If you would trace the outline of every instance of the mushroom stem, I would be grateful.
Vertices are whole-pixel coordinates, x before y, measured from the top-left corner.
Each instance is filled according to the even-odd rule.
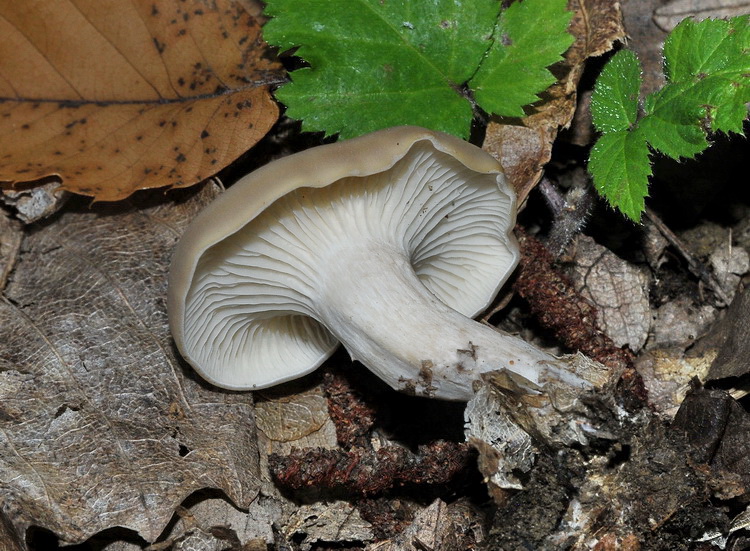
[[[332,275],[346,273],[347,285],[342,285],[338,277],[322,277],[322,281],[334,282],[323,287],[317,306],[318,319],[342,342],[353,358],[363,363],[394,389],[426,396],[454,400],[469,400],[474,394],[473,385],[484,372],[506,370],[526,379],[529,392],[535,392],[547,382],[553,381],[573,387],[587,387],[587,383],[567,368],[565,362],[520,339],[477,322],[455,311],[434,296],[422,283],[412,267],[406,251],[389,243],[369,242],[338,249],[319,264]]]

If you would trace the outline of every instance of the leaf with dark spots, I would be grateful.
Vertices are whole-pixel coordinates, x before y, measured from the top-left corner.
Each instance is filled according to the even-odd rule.
[[[279,114],[268,88],[285,80],[283,69],[262,39],[257,7],[234,0],[201,1],[103,0],[61,0],[53,2],[0,2],[0,58],[4,67],[0,88],[0,184],[10,185],[54,175],[62,179],[62,188],[107,201],[125,198],[138,189],[196,184],[236,159],[265,135]],[[202,132],[207,132],[219,152],[214,164],[198,153],[187,156],[174,175],[153,170],[163,161],[172,145],[179,144],[184,152],[197,151]],[[32,169],[26,168],[29,160],[35,162]]]
[[[219,192],[212,184],[200,190],[169,194],[177,202],[156,203],[164,197],[159,191],[137,204],[109,206],[105,203],[70,208],[51,223],[26,234],[17,253],[0,246],[0,283],[8,275],[0,306],[0,496],[4,521],[21,540],[31,525],[51,530],[67,543],[78,543],[101,531],[116,526],[137,531],[147,541],[155,541],[186,496],[205,488],[222,489],[238,507],[247,507],[256,495],[260,476],[250,393],[226,393],[203,384],[176,356],[167,325],[165,303],[168,263],[174,246],[187,222]],[[0,245],[9,242],[0,217]],[[4,256],[17,262],[2,266]],[[0,550],[6,541],[0,529]]]

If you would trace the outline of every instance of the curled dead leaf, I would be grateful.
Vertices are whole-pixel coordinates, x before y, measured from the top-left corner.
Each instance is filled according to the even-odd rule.
[[[5,2],[0,5],[0,58],[3,62],[3,77],[0,81],[0,182],[28,182],[52,175],[60,176],[64,189],[108,201],[121,199],[140,189],[167,186],[181,187],[194,184],[216,173],[263,137],[278,117],[278,108],[270,95],[269,86],[282,80],[283,71],[261,38],[260,25],[241,3],[230,0],[207,2],[199,0],[58,0],[54,2]]]
[[[510,182],[516,190],[521,205],[541,177],[542,168],[550,159],[553,142],[559,129],[569,125],[576,108],[576,91],[586,60],[590,57],[601,55],[611,49],[615,41],[621,40],[625,36],[619,2],[608,0],[570,0],[567,7],[575,13],[568,30],[575,36],[575,42],[565,54],[565,59],[552,70],[560,80],[548,90],[541,101],[533,106],[533,111],[520,120],[493,119],[488,126],[483,147],[500,161]]]

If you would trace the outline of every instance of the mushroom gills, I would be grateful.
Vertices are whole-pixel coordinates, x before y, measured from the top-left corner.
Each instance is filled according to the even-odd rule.
[[[528,380],[530,388],[543,384],[547,375],[577,386],[577,377],[561,368],[556,359],[519,339],[469,319],[486,307],[517,263],[517,252],[508,242],[508,227],[514,216],[514,198],[500,186],[501,173],[475,173],[425,140],[415,143],[391,169],[363,177],[346,177],[322,188],[299,188],[278,199],[244,228],[209,248],[199,260],[186,300],[185,340],[190,361],[210,381],[227,388],[242,389],[261,388],[300,376],[317,368],[341,341],[354,359],[359,360],[393,388],[446,399],[467,400],[473,395],[472,386],[482,372],[506,369]]]

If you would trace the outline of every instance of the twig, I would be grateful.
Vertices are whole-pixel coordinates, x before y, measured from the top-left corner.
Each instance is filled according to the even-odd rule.
[[[555,258],[559,258],[565,251],[571,242],[581,231],[585,226],[589,218],[593,204],[593,199],[590,185],[584,177],[574,178],[572,187],[563,195],[559,187],[554,184],[545,175],[537,186],[553,214],[553,223],[546,243],[548,248]]]
[[[687,262],[688,268],[692,274],[699,278],[701,282],[708,286],[716,296],[722,301],[724,305],[728,305],[730,300],[722,288],[720,283],[713,272],[695,256],[686,244],[667,227],[657,214],[647,207],[645,213],[650,222],[654,225]]]

